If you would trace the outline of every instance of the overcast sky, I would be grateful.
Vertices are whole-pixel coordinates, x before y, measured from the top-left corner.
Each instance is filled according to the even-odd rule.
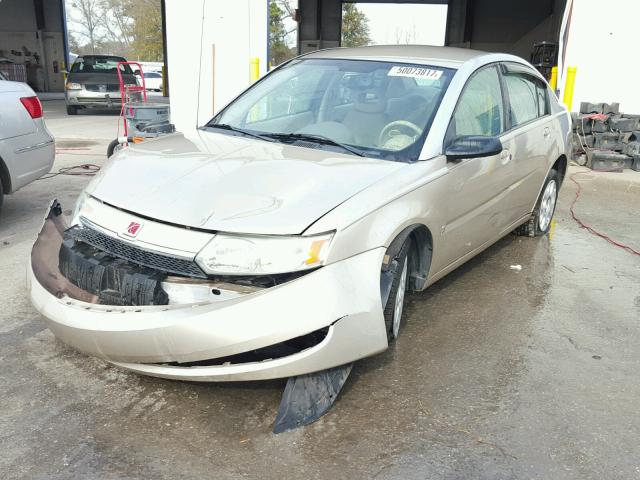
[[[447,5],[386,4],[357,4],[359,10],[366,14],[369,19],[370,35],[373,44],[390,44],[403,43],[438,45],[443,45],[445,37]]]

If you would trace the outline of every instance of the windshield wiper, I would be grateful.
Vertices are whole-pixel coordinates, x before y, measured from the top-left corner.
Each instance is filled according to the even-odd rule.
[[[226,130],[242,134],[243,135],[259,139],[266,141],[273,142],[274,140],[266,136],[262,135],[238,128],[228,124],[215,124],[209,123],[202,128],[210,128],[217,129]]]
[[[339,142],[323,135],[298,133],[272,133],[263,135],[265,136],[279,140],[305,140],[321,144],[336,146],[353,154],[362,157],[367,156],[364,152],[356,148]]]

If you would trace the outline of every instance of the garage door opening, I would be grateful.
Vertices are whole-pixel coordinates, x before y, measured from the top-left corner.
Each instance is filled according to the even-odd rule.
[[[441,46],[445,44],[445,39],[447,15],[447,5],[384,3],[342,3],[342,20],[341,45],[345,47],[369,45],[388,45],[417,44]]]

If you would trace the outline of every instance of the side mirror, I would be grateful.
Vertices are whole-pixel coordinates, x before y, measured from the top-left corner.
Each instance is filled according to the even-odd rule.
[[[494,156],[502,152],[503,148],[501,141],[498,137],[490,136],[464,136],[456,139],[446,148],[445,153],[448,161],[457,161],[465,159]]]

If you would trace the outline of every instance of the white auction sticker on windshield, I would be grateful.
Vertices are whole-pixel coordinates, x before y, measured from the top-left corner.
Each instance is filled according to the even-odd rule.
[[[408,77],[425,79],[432,80],[439,80],[443,72],[444,71],[438,70],[418,67],[408,66],[393,66],[389,71],[387,75],[391,76]]]

